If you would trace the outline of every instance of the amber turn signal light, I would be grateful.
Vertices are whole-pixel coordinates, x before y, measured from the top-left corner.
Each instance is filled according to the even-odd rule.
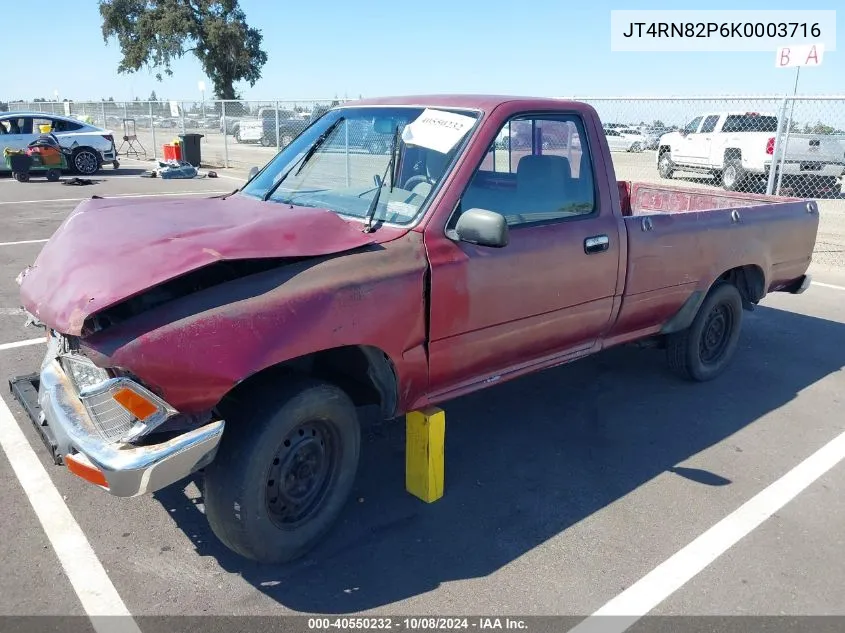
[[[64,460],[69,471],[84,480],[104,488],[108,488],[108,484],[104,474],[97,467],[92,464],[85,458],[81,458],[76,455],[69,454],[64,456]]]
[[[151,416],[158,410],[157,406],[133,390],[125,387],[116,391],[112,398],[136,418],[141,421],[145,420]]]

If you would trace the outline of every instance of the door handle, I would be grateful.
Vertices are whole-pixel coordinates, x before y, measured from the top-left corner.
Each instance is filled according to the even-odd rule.
[[[606,235],[600,235],[594,236],[585,239],[584,244],[584,249],[585,253],[590,254],[598,253],[607,251],[609,247],[609,237]]]

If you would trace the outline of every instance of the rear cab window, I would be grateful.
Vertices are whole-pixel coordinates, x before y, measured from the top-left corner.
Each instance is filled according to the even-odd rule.
[[[480,208],[502,214],[512,228],[581,217],[591,216],[596,211],[596,201],[593,168],[583,122],[576,114],[545,113],[533,115],[520,115],[509,120],[499,131],[464,192],[457,212],[449,223],[453,227],[460,213],[471,208]]]
[[[739,132],[777,132],[778,128],[778,122],[777,117],[769,115],[762,115],[755,113],[748,113],[744,114],[732,114],[727,116],[721,131],[734,133]]]

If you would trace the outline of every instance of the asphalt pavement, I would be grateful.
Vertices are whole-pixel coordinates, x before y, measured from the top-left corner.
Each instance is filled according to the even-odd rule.
[[[401,421],[365,425],[360,478],[338,525],[318,548],[291,566],[264,566],[242,560],[221,546],[204,521],[200,480],[191,479],[147,497],[119,500],[82,482],[51,461],[22,410],[4,387],[3,400],[11,415],[9,425],[0,424],[0,503],[7,510],[0,515],[0,615],[89,613],[96,601],[64,566],[89,549],[128,612],[136,616],[186,614],[272,615],[297,613],[550,615],[585,616],[627,595],[656,603],[651,613],[673,615],[845,614],[845,574],[840,565],[845,537],[845,464],[836,460],[817,476],[805,473],[841,448],[845,383],[845,227],[843,201],[824,201],[814,286],[801,296],[772,295],[745,318],[740,346],[731,369],[714,383],[688,384],[670,374],[659,351],[625,347],[463,397],[447,405],[446,495],[430,506],[404,492],[404,428]],[[240,177],[178,181],[139,179],[140,165],[127,160],[125,169],[103,172],[89,188],[0,178],[0,377],[34,372],[44,354],[40,330],[24,329],[14,279],[78,201],[91,196],[203,195],[232,190]],[[44,482],[15,472],[5,450],[19,428],[86,543],[69,552],[51,514],[39,513],[30,500]],[[699,570],[675,588],[659,571],[681,560]],[[770,504],[758,526],[748,522],[740,510],[750,502]],[[697,547],[720,522],[726,522],[716,549]],[[624,158],[646,173],[648,155]]]

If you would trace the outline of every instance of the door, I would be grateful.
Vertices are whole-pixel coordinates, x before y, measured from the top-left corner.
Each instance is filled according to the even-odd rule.
[[[698,132],[689,135],[691,152],[691,156],[690,160],[691,164],[705,167],[713,165],[711,154],[712,136],[720,117],[719,115],[708,115],[704,119]]]
[[[11,115],[0,118],[0,148],[20,149],[24,149],[37,137],[32,132],[32,127],[33,121],[31,117],[26,117]],[[4,170],[7,169],[4,160],[0,165]]]
[[[496,375],[526,365],[587,350],[603,335],[611,316],[616,289],[620,252],[619,225],[610,208],[598,204],[595,183],[593,164],[582,120],[575,114],[512,117],[510,135],[533,140],[528,148],[517,150],[496,148],[494,142],[474,173],[446,229],[452,239],[435,238],[428,245],[431,264],[430,385],[433,393],[444,393],[483,381],[496,380]],[[484,247],[458,241],[450,232],[462,212],[471,208],[481,208],[504,214],[509,226],[509,243],[503,248]],[[542,133],[572,139],[565,146],[544,150],[538,123],[542,119]]]
[[[695,163],[694,144],[697,131],[704,117],[700,115],[688,123],[682,130],[677,142],[677,147],[672,146],[672,158],[675,163],[680,163],[690,165]]]

